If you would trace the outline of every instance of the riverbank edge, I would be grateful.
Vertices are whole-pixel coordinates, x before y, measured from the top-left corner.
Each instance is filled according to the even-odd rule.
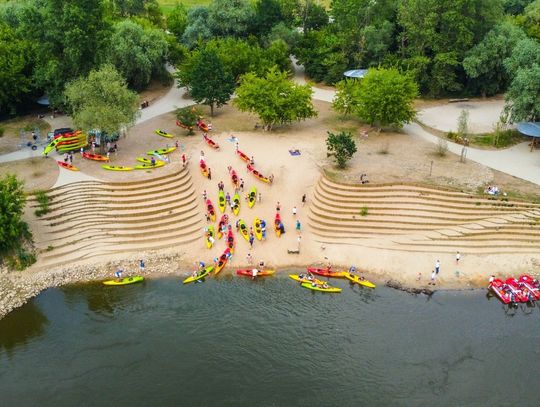
[[[153,255],[144,254],[144,259],[149,266],[141,273],[138,264],[138,259],[142,256],[134,257],[125,257],[93,264],[86,264],[68,265],[52,269],[31,269],[21,272],[0,271],[0,319],[15,309],[22,306],[46,289],[75,284],[96,282],[112,278],[112,272],[122,266],[125,271],[125,275],[141,275],[147,278],[180,277],[186,277],[194,270],[193,262],[185,259],[181,254]],[[412,285],[410,279],[402,278],[382,272],[367,271],[362,273],[368,280],[372,281],[377,285],[384,285],[413,294],[422,294],[431,295],[438,290],[453,290],[457,291],[475,289],[484,287],[471,280],[465,278],[457,282],[439,282],[435,285],[430,285],[425,282]],[[284,269],[291,270],[302,270],[305,266],[297,264],[280,264],[271,266],[277,269],[277,273]],[[238,268],[248,268],[253,266],[245,264],[225,269],[219,276],[231,274],[231,270]],[[334,269],[347,269],[348,266],[333,264]]]

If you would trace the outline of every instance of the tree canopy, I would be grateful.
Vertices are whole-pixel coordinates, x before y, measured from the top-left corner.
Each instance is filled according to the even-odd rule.
[[[91,71],[88,76],[79,78],[68,84],[65,91],[66,98],[71,109],[73,120],[76,126],[85,130],[98,129],[107,133],[118,132],[121,128],[133,125],[138,114],[138,98],[136,94],[128,89],[125,80],[115,69],[112,65],[105,65],[98,70]]]
[[[276,67],[272,67],[264,77],[260,77],[253,73],[247,73],[241,79],[241,83],[236,92],[237,97],[233,102],[240,110],[257,114],[266,129],[270,130],[276,125],[282,125],[316,116],[311,97],[313,92],[309,85],[299,85],[288,80],[286,73],[279,71]]]
[[[26,201],[26,196],[23,190],[23,183],[17,179],[15,175],[11,174],[6,174],[0,181],[0,254],[4,255],[8,252],[20,246],[21,239],[25,238],[28,233],[27,225],[22,218]]]
[[[328,152],[334,155],[338,168],[345,168],[347,161],[351,159],[354,154],[357,150],[356,144],[351,133],[349,132],[342,131],[336,134],[327,131],[328,136],[326,140],[327,148]]]

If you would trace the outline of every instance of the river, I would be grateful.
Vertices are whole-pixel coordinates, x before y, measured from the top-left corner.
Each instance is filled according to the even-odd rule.
[[[539,308],[522,307],[508,312],[496,299],[488,300],[483,290],[436,293],[430,298],[423,295],[415,296],[383,287],[372,290],[350,285],[345,281],[332,281],[345,289],[341,294],[315,293],[282,276],[256,280],[229,276],[184,286],[176,279],[158,279],[131,286],[105,287],[96,283],[47,290],[0,321],[0,404],[4,406],[145,406],[314,406],[503,405],[538,406],[540,401],[538,394],[540,315]]]

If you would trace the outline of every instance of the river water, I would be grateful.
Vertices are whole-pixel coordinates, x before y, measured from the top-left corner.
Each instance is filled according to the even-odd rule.
[[[112,287],[90,284],[49,290],[0,321],[0,406],[330,406],[428,406],[539,405],[540,357],[540,309],[523,307],[508,312],[496,299],[488,300],[484,291],[438,292],[432,297],[415,296],[383,287],[372,290],[350,285],[345,281],[332,281],[345,289],[341,294],[323,294],[304,289],[284,276],[256,280],[225,276],[207,282],[184,286],[176,279],[149,280],[139,285]]]

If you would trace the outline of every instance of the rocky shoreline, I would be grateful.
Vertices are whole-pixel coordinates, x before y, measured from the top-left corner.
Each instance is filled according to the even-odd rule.
[[[182,254],[162,254],[140,253],[134,256],[93,264],[68,265],[54,269],[41,269],[34,267],[22,272],[9,272],[4,269],[0,271],[0,319],[13,310],[23,305],[44,290],[50,288],[79,283],[104,280],[111,277],[113,271],[120,267],[124,269],[127,275],[133,274],[142,275],[146,277],[181,276],[187,275],[192,268],[191,262],[184,258]],[[410,285],[410,281],[400,281],[383,274],[373,273],[368,273],[367,277],[382,285],[416,295],[420,294],[430,296],[434,294],[437,290],[427,287],[423,284],[415,286]],[[470,289],[472,285],[462,286],[438,284],[436,289]],[[145,258],[147,267],[144,273],[140,272],[138,265],[138,258]],[[300,265],[278,265],[282,269],[289,269],[300,268]]]

